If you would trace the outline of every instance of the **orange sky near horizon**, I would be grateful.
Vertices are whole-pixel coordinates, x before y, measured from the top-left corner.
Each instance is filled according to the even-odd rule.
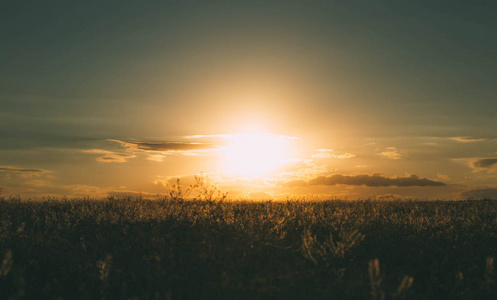
[[[178,178],[186,187],[195,182],[193,176],[203,174],[234,199],[284,199],[288,197],[329,198],[405,198],[438,199],[497,198],[497,88],[493,79],[497,76],[497,38],[493,29],[497,26],[492,7],[453,3],[448,1],[401,3],[397,1],[354,2],[326,1],[220,1],[139,2],[126,0],[117,2],[86,1],[75,5],[58,0],[49,5],[33,1],[6,4],[0,34],[5,46],[0,48],[0,196],[20,195],[24,198],[50,196],[75,196],[140,195],[151,198],[165,194]]]

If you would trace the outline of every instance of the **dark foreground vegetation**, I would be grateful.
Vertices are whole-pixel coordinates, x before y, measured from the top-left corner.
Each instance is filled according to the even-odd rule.
[[[345,201],[296,201],[274,202],[212,201],[186,201],[179,199],[156,201],[121,199],[94,200],[90,199],[35,201],[27,201],[0,199],[0,299],[307,299],[495,299],[497,295],[497,272],[494,259],[497,255],[497,202],[489,201]]]

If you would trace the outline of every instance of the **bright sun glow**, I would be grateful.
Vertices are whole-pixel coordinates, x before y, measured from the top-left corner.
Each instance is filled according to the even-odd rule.
[[[289,155],[287,141],[288,137],[274,135],[261,133],[247,133],[243,134],[230,135],[228,139],[229,143],[225,149],[224,158],[224,168],[226,173],[247,178],[254,178],[263,176],[273,171],[288,161]]]

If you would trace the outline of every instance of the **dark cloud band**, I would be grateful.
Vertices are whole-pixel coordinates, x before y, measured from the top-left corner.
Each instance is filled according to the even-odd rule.
[[[48,171],[42,169],[26,168],[22,168],[12,167],[2,166],[4,167],[0,167],[0,171],[2,172],[19,173],[47,173]]]
[[[300,180],[287,182],[283,185],[290,187],[324,185],[324,186],[341,185],[347,185],[375,187],[380,187],[395,186],[402,187],[425,186],[445,186],[446,184],[442,182],[428,179],[429,178],[421,178],[413,174],[405,177],[388,177],[378,173],[371,175],[367,174],[355,175],[345,175],[337,174],[329,176],[320,176],[307,181]]]
[[[473,167],[476,168],[489,168],[495,166],[493,165],[497,165],[497,158],[483,158],[479,159],[476,159],[471,162]]]
[[[171,142],[129,142],[117,140],[110,140],[121,144],[121,145],[129,150],[140,151],[152,151],[156,152],[179,151],[184,151],[207,150],[215,148],[217,147],[213,144],[199,143]]]

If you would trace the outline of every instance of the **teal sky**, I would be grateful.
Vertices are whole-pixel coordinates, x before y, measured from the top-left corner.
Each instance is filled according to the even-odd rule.
[[[455,1],[122,1],[7,1],[0,12],[0,185],[2,195],[19,194],[25,196],[59,195],[153,194],[165,192],[171,179],[182,177],[187,184],[192,175],[203,172],[233,194],[249,198],[251,194],[271,197],[298,195],[321,197],[347,196],[351,198],[372,196],[445,198],[481,196],[497,197],[497,37],[496,4],[492,1],[459,2]],[[283,143],[289,149],[288,160],[256,179],[226,172],[226,154],[236,135],[255,129]]]

